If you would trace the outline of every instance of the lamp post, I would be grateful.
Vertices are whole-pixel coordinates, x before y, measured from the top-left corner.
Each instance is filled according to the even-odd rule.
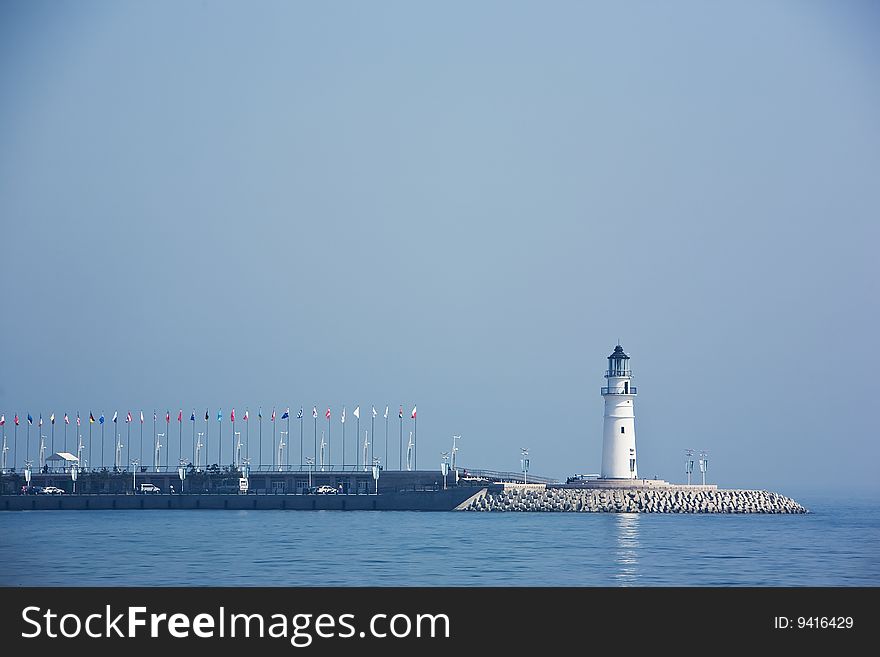
[[[524,476],[524,484],[527,484],[527,474],[529,467],[529,452],[528,448],[521,448],[521,460],[522,468]]]
[[[132,468],[133,493],[137,493],[136,486],[136,475],[137,469],[140,463],[139,459],[131,459],[130,461]]]
[[[124,446],[121,442],[121,434],[117,434],[117,441],[115,453],[114,466],[114,471],[117,472],[121,471],[121,451]]]
[[[372,471],[372,475],[375,482],[375,494],[378,495],[378,482],[380,474],[380,460],[378,457],[374,457],[373,460]]]
[[[26,460],[25,463],[24,473],[24,477],[26,482],[26,485],[29,489],[32,476],[31,467],[32,463],[30,460]]]
[[[234,459],[234,465],[240,466],[242,461],[241,452],[242,445],[241,440],[241,432],[239,431],[234,432],[236,440],[236,449]]]
[[[693,455],[694,457],[694,450],[690,449],[685,450],[686,460],[685,462],[687,479],[687,485],[690,486],[692,479],[692,475],[694,464]]]
[[[188,463],[184,458],[179,460],[178,474],[181,484],[181,494],[185,493],[184,492],[184,481],[186,477],[186,467]]]
[[[312,471],[314,467],[315,463],[314,457],[306,457],[305,459],[308,466],[308,488],[310,489],[312,486]]]
[[[453,439],[451,455],[451,469],[457,473],[456,466],[456,454],[459,449],[456,444],[456,441],[461,439],[461,435],[453,435],[452,439]]]
[[[41,435],[41,439],[39,451],[39,466],[40,472],[43,472],[45,467],[45,454],[46,446],[45,442],[47,437],[46,435]]]
[[[704,450],[701,450],[699,456],[699,465],[701,473],[702,479],[702,485],[705,486],[706,484],[706,473],[708,469],[708,452]]]
[[[449,452],[441,452],[442,459],[441,466],[441,471],[443,478],[443,490],[447,490],[447,476],[449,469],[449,465],[448,461],[449,457]]]
[[[195,460],[195,466],[196,470],[201,471],[201,465],[200,460],[201,448],[205,446],[202,442],[202,437],[206,434],[203,432],[198,432],[198,440],[196,445]]]
[[[78,468],[77,464],[72,464],[70,472],[71,478],[73,485],[73,494],[77,493],[76,492],[76,483],[78,475]]]
[[[156,472],[159,472],[160,462],[160,450],[163,446],[161,443],[161,438],[165,437],[165,433],[157,433],[156,436],[155,454],[154,467]]]
[[[7,454],[9,450],[7,445],[7,441],[5,435],[3,436],[2,455],[2,473],[6,475],[7,465]]]
[[[278,471],[282,471],[283,467],[283,451],[286,445],[285,438],[290,433],[287,431],[280,431],[280,439],[278,447],[277,463]]]

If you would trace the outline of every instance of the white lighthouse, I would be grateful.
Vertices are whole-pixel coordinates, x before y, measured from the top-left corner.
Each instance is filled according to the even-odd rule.
[[[602,479],[634,479],[638,478],[633,403],[637,390],[631,383],[632,375],[628,362],[630,358],[618,343],[608,360],[608,369],[605,374],[608,385],[600,390],[605,402],[603,436],[603,449],[601,475]]]

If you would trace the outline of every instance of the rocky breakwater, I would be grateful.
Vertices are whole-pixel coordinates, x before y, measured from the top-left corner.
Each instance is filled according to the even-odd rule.
[[[627,489],[605,490],[561,488],[557,489],[523,490],[512,488],[475,497],[462,510],[470,511],[523,512],[596,512],[645,513],[734,513],[795,514],[807,513],[807,509],[792,499],[773,492],[758,490],[696,490],[684,488],[669,487],[661,489]]]

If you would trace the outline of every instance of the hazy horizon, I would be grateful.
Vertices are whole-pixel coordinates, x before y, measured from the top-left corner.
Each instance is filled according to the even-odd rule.
[[[460,435],[460,465],[518,471],[521,447],[529,447],[532,473],[553,476],[599,472],[606,359],[619,339],[632,360],[640,476],[683,481],[685,448],[710,452],[709,482],[726,487],[876,495],[880,488],[873,466],[880,456],[871,402],[878,357],[877,246],[880,211],[880,10],[875,3],[519,2],[444,3],[84,2],[4,2],[0,7],[0,268],[0,410],[11,442],[12,416],[102,413],[135,411],[184,413],[184,439],[190,412],[223,412],[224,453],[229,445],[229,412],[250,410],[253,443],[257,409],[305,410],[308,439],[312,407],[333,412],[332,439],[338,447],[342,405],[351,445],[357,404],[366,430],[372,405],[390,408],[390,435],[397,441],[397,407],[418,405],[418,466],[436,469],[454,434]]]

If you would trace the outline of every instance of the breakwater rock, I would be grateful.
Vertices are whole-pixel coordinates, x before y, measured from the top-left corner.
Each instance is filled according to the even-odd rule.
[[[808,513],[807,509],[792,499],[776,493],[762,490],[697,490],[671,487],[658,489],[625,489],[607,490],[585,489],[526,489],[508,488],[472,498],[461,510],[471,511],[522,512],[609,512],[632,513],[744,513],[797,514]]]

